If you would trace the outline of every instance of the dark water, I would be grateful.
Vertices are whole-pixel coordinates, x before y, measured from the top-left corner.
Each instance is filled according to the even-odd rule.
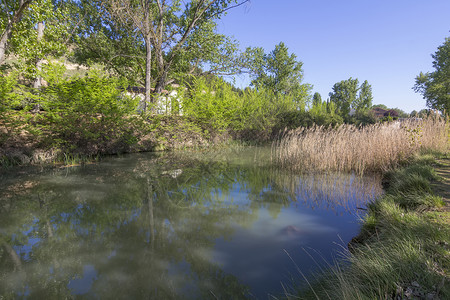
[[[105,159],[97,164],[52,170],[20,169],[0,173],[0,298],[62,299],[67,298],[108,299],[266,299],[271,295],[279,296],[295,282],[305,282],[302,275],[307,277],[322,264],[332,261],[359,229],[357,209],[380,193],[379,182],[372,178],[326,175],[297,175],[270,168],[270,154],[267,149],[248,148],[214,153],[140,154]]]

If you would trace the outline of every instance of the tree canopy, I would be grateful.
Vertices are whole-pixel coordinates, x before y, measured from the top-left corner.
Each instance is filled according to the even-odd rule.
[[[303,68],[302,70],[303,63],[297,60],[297,56],[294,54],[289,54],[287,46],[282,41],[277,45],[276,45],[274,50],[267,54],[265,54],[262,48],[247,49],[247,54],[253,57],[253,65],[251,66],[253,74],[253,79],[251,84],[257,88],[267,88],[272,91],[275,95],[280,94],[292,96],[297,103],[304,105],[309,99],[312,86],[308,84],[302,83],[304,75]]]
[[[357,112],[361,112],[368,109],[372,106],[372,102],[373,98],[372,93],[372,89],[370,85],[366,79],[360,86],[358,79],[354,79],[350,77],[349,79],[340,81],[334,85],[332,89],[333,91],[329,93],[330,99],[336,106],[337,111],[345,118],[349,118],[348,117],[352,109]]]
[[[422,71],[416,78],[415,84],[413,88],[416,92],[422,94],[424,99],[426,99],[426,103],[429,108],[439,110],[439,111],[448,113],[450,110],[450,38],[446,38],[444,43],[438,47],[438,50],[432,56],[434,60],[433,63],[433,67],[436,71],[424,73]]]
[[[129,73],[133,66],[139,65],[140,74],[131,74],[136,79],[144,79],[146,94],[146,102],[150,102],[150,91],[153,87],[156,94],[160,93],[166,85],[174,81],[181,74],[190,74],[195,72],[205,65],[211,66],[211,73],[230,72],[235,64],[232,60],[237,49],[236,44],[233,40],[223,35],[217,34],[215,21],[221,18],[228,10],[248,2],[248,0],[237,0],[159,1],[103,0],[95,1],[81,1],[81,9],[95,15],[80,34],[84,47],[80,47],[78,58],[92,58],[123,74]],[[129,51],[129,45],[135,46],[133,51]],[[101,54],[106,52],[106,58]],[[144,71],[141,65],[145,65]]]

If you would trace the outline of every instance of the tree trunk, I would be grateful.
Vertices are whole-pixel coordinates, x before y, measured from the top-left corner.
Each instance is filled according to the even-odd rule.
[[[152,56],[151,49],[151,41],[149,36],[147,36],[146,41],[146,67],[145,80],[145,84],[144,113],[145,111],[146,113],[148,104],[151,103],[151,60]],[[154,109],[153,104],[151,108],[152,110]]]
[[[43,22],[39,22],[37,26],[37,39],[38,43],[42,40],[44,33],[44,24]],[[40,75],[38,74],[33,85],[35,89],[40,89],[40,88],[42,84],[42,79]],[[38,73],[40,72],[42,68],[41,69],[42,62],[40,58],[37,58],[36,65],[36,69]]]
[[[7,41],[9,33],[6,29],[5,31],[1,37],[0,42],[0,65],[2,65],[4,63],[6,51]]]
[[[22,264],[21,260],[19,256],[13,248],[8,244],[6,242],[2,242],[1,245],[4,249],[10,256],[15,268],[16,269],[21,270],[22,266]]]

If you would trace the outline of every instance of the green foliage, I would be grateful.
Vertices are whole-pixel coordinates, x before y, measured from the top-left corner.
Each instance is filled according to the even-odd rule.
[[[354,116],[352,118],[352,122],[357,125],[361,125],[363,126],[367,125],[374,124],[378,121],[372,111],[367,110],[363,110],[365,111],[356,111]]]
[[[374,106],[373,104],[371,108],[381,108],[386,110],[390,110],[389,109],[386,105],[382,104],[375,104]]]
[[[235,115],[236,115],[240,100],[236,93],[233,92],[230,86],[222,81],[217,80],[207,84],[205,80],[201,79],[195,79],[190,91],[191,97],[187,97],[183,101],[183,113],[196,119],[197,119],[202,123],[211,125],[214,129],[223,130],[229,127],[232,122]]]
[[[314,92],[312,103],[313,107],[315,105],[318,105],[322,103],[322,98],[320,94],[321,93],[316,92],[315,94]]]
[[[127,78],[131,85],[143,85],[145,80],[145,46],[141,35],[132,28],[131,24],[122,24],[111,18],[106,8],[97,1],[82,1],[76,6],[71,9],[70,14],[72,19],[84,18],[86,22],[82,22],[76,29],[77,36],[75,37],[76,47],[71,58],[75,62],[85,65],[91,65],[94,63],[99,63],[103,65],[111,72],[120,76]]]
[[[86,17],[86,22],[82,25],[77,33],[79,46],[75,52],[75,59],[80,63],[87,64],[91,62],[102,63],[111,71],[127,78],[130,82],[142,84],[151,81],[151,85],[158,91],[165,88],[168,82],[174,80],[181,82],[189,75],[210,74],[232,74],[239,73],[243,66],[243,56],[239,55],[237,42],[231,38],[217,32],[217,21],[228,9],[243,4],[247,0],[239,1],[231,0],[209,1],[174,1],[166,2],[160,6],[153,1],[79,1],[77,7],[78,11],[73,15]],[[147,64],[151,64],[151,70],[144,68]]]
[[[120,151],[136,141],[133,135],[133,123],[130,115],[137,108],[137,100],[131,98],[124,95],[124,91],[127,85],[126,81],[107,76],[100,70],[90,70],[86,76],[64,79],[61,74],[64,70],[59,64],[46,66],[44,77],[51,84],[42,91],[40,103],[45,112],[37,117],[37,134],[45,136],[46,132],[51,132],[54,136],[48,136],[45,142],[71,150],[84,149],[90,154],[95,154],[104,150],[116,147]]]
[[[416,82],[413,88],[416,92],[422,94],[427,103],[427,106],[432,109],[436,109],[442,112],[442,113],[450,111],[450,38],[446,38],[444,43],[438,47],[438,50],[432,56],[434,60],[433,63],[434,72],[428,73],[420,73],[416,78]]]
[[[269,134],[273,128],[282,128],[286,126],[294,126],[301,121],[301,115],[305,113],[304,109],[298,111],[296,101],[291,95],[276,95],[270,90],[262,88],[258,89],[247,89],[242,92],[235,91],[231,85],[219,79],[208,82],[204,79],[194,79],[189,94],[184,97],[182,110],[185,115],[197,120],[204,125],[213,129],[221,131],[228,129],[234,131],[250,131],[265,132]]]
[[[358,79],[352,79],[351,77],[347,80],[343,80],[338,83],[334,84],[333,91],[329,94],[331,102],[335,103],[337,112],[348,122],[351,120],[350,113],[352,108],[356,112],[363,112],[369,109],[372,105],[372,90],[366,79],[359,87],[359,83]]]
[[[33,81],[38,75],[37,63],[49,56],[60,56],[67,52],[67,39],[69,35],[69,25],[66,21],[63,15],[66,12],[63,6],[57,7],[53,1],[47,0],[34,0],[27,8],[21,19],[12,30],[8,43],[8,48],[9,52],[13,53],[17,59],[14,64],[17,69],[21,70],[23,78]],[[38,38],[38,33],[35,27],[39,23],[44,24],[44,34],[42,38]]]
[[[332,102],[329,103],[320,101],[316,99],[313,99],[312,107],[308,111],[308,115],[306,115],[306,119],[309,114],[309,121],[305,122],[301,126],[308,127],[314,125],[334,126],[343,123],[342,117],[336,113],[335,104]],[[316,97],[317,92],[313,97]]]
[[[4,112],[15,107],[20,106],[20,98],[16,90],[16,86],[18,85],[18,72],[12,72],[8,74],[2,72],[0,75],[0,112]]]
[[[178,80],[186,80],[186,76],[193,75],[214,74],[218,75],[223,74],[235,74],[240,73],[245,63],[244,57],[239,54],[238,47],[238,42],[227,36],[217,33],[217,23],[210,20],[201,23],[195,31],[187,38],[183,51],[176,53],[172,76]]]
[[[361,85],[359,89],[359,94],[355,102],[353,103],[352,107],[356,112],[360,112],[368,110],[372,105],[373,96],[372,95],[372,88],[369,84],[367,80],[365,80]]]
[[[0,146],[7,140],[18,134],[21,129],[26,129],[23,127],[28,127],[28,118],[21,109],[32,99],[37,99],[33,94],[29,92],[27,88],[19,83],[20,72],[15,71],[9,72],[11,73],[0,72]]]
[[[358,79],[349,78],[348,80],[342,80],[341,82],[334,84],[333,88],[333,92],[329,93],[330,101],[335,103],[338,113],[342,116],[347,118],[349,116],[352,105],[356,101],[357,97],[358,87]]]
[[[288,49],[282,41],[280,44],[276,45],[274,50],[268,54],[264,54],[263,48],[247,49],[247,55],[253,58],[253,68],[254,77],[251,84],[258,89],[262,88],[271,90],[276,95],[291,96],[297,104],[299,108],[305,107],[310,98],[311,85],[302,83],[303,77],[302,62],[298,61],[296,55],[288,53]]]

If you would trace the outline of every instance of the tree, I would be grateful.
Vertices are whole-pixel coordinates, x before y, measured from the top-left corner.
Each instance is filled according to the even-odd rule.
[[[154,93],[159,94],[168,83],[172,80],[170,72],[175,69],[178,62],[182,62],[182,57],[188,57],[187,52],[195,51],[195,47],[202,48],[209,40],[201,40],[202,35],[195,34],[206,29],[208,23],[210,24],[225,14],[228,10],[248,2],[250,0],[215,0],[177,1],[158,0],[154,1],[148,0],[144,1],[122,0],[100,0],[98,1],[85,1],[82,5],[93,7],[94,11],[98,7],[105,12],[104,17],[98,14],[100,22],[96,22],[96,31],[107,32],[111,30],[122,33],[121,36],[131,35],[135,42],[131,43],[138,46],[142,41],[142,46],[145,52],[145,103],[151,102],[152,79],[154,79]],[[109,35],[113,43],[117,43],[118,36]],[[194,36],[199,36],[195,44],[191,41]]]
[[[317,93],[314,93],[312,102],[313,106],[318,106],[316,105],[322,104],[322,99],[320,93],[316,92]]]
[[[358,85],[358,79],[352,79],[351,77],[347,80],[343,80],[338,83],[334,84],[332,91],[329,95],[330,99],[336,106],[337,111],[345,118],[349,116],[352,106],[356,102],[358,90],[359,90]]]
[[[1,9],[0,14],[0,66],[4,63],[5,58],[8,48],[8,42],[15,27],[22,19],[22,17],[26,11],[27,7],[31,4],[33,0],[15,0],[13,1],[1,1],[0,4]]]
[[[131,84],[145,86],[145,67],[146,49],[141,34],[133,29],[132,24],[122,24],[118,22],[109,14],[107,9],[98,1],[91,1],[83,0],[78,3],[78,7],[71,10],[73,19],[85,19],[81,23],[77,30],[74,53],[73,60],[79,64],[89,65],[94,62],[102,64],[112,73],[118,76],[127,78]]]
[[[369,109],[372,105],[373,96],[372,95],[372,88],[369,84],[367,80],[366,79],[360,87],[359,94],[359,95],[354,104],[353,107],[356,111],[364,111]]]
[[[372,89],[370,85],[366,79],[359,87],[359,81],[350,77],[348,80],[343,80],[333,85],[333,91],[329,94],[331,102],[335,103],[337,111],[345,119],[349,120],[349,115],[352,108],[358,113],[364,112],[372,106],[372,102],[373,98],[372,93]]]
[[[304,106],[308,100],[310,91],[312,87],[311,85],[302,83],[303,79],[303,72],[302,68],[303,64],[301,61],[297,61],[297,56],[294,54],[289,54],[288,49],[284,43],[280,42],[270,54],[265,54],[262,48],[247,49],[248,56],[253,56],[254,62],[252,67],[253,77],[251,84],[257,88],[267,88],[273,92],[276,95],[280,94],[292,96],[297,103]]]
[[[382,104],[375,104],[377,105],[373,105],[372,108],[381,108],[387,110],[389,109],[386,105]]]
[[[430,110],[426,109],[423,109],[418,112],[418,116],[421,118],[424,118],[430,115]]]
[[[409,114],[408,114],[404,111],[401,109],[397,108],[393,108],[393,110],[397,112],[399,118],[408,118],[409,116]]]
[[[20,12],[20,19],[11,30],[8,36],[6,47],[9,52],[14,54],[20,60],[15,65],[24,71],[24,76],[34,82],[34,86],[40,88],[40,80],[37,80],[41,65],[41,61],[49,56],[58,56],[65,53],[70,34],[68,21],[62,16],[67,12],[65,7],[66,1],[44,0],[33,0]]]
[[[190,35],[186,42],[184,51],[180,52],[174,63],[172,80],[183,80],[186,74],[195,76],[214,75],[222,76],[233,75],[243,72],[247,64],[246,56],[238,51],[239,46],[238,42],[227,36],[216,32],[217,27],[217,23],[210,21],[204,23]]]
[[[433,63],[434,72],[420,73],[416,78],[416,82],[413,88],[415,92],[422,94],[423,98],[426,99],[426,104],[429,108],[438,110],[444,113],[450,111],[450,38],[446,38],[444,44],[438,47],[438,50],[432,56],[434,60]]]

